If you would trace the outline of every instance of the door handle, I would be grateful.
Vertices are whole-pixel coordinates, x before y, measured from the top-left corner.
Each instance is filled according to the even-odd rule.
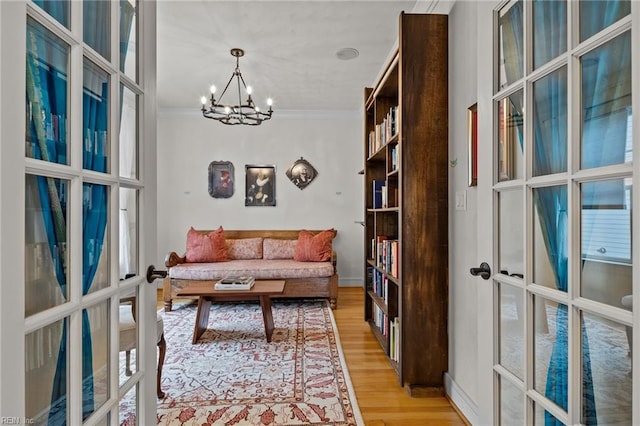
[[[167,271],[165,270],[156,270],[154,265],[149,265],[147,269],[146,278],[147,282],[151,284],[152,283],[153,283],[155,279],[161,278],[165,278],[167,275]]]
[[[489,264],[485,262],[482,262],[479,267],[475,268],[470,268],[470,273],[474,276],[478,276],[478,275],[485,280],[489,279],[491,275],[491,270]]]

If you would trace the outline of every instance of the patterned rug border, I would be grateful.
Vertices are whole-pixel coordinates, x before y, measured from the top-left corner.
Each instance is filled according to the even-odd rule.
[[[347,363],[343,351],[338,327],[333,314],[333,311],[330,307],[328,301],[325,300],[324,302],[330,316],[332,325],[334,332],[334,336],[340,359],[340,362],[343,367],[343,373],[345,377],[345,381],[349,395],[352,400],[352,406],[354,413],[355,420],[357,425],[365,425],[359,406],[355,391],[350,375]]]

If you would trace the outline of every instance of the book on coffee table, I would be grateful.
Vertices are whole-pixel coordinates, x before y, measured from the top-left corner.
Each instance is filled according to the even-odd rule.
[[[252,277],[240,276],[238,277],[226,277],[216,282],[215,286],[215,290],[250,290],[253,286],[256,280]]]

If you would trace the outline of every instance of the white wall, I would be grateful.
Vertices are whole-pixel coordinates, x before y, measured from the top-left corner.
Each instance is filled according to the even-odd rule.
[[[334,228],[339,231],[333,245],[338,254],[338,271],[341,285],[362,285],[364,272],[363,227],[355,222],[363,219],[363,187],[362,176],[357,174],[363,163],[363,132],[362,115],[358,112],[280,113],[276,111],[272,119],[258,127],[240,126],[228,126],[202,117],[195,104],[193,112],[162,110],[158,118],[158,232],[157,265],[164,265],[164,256],[172,250],[184,254],[187,230],[192,226],[197,229],[213,229],[220,225],[228,229],[317,229]],[[244,207],[245,164],[276,165],[276,207]],[[213,161],[231,161],[235,168],[235,193],[230,199],[212,198],[208,192],[208,166]],[[291,183],[284,173],[299,157],[303,157],[317,169],[318,177],[302,191]]]
[[[477,101],[477,90],[476,77],[477,61],[475,48],[476,44],[476,14],[477,6],[475,2],[456,1],[449,15],[449,158],[451,162],[449,170],[449,369],[447,375],[447,393],[470,421],[474,422],[477,417],[476,411],[477,389],[477,300],[477,289],[479,277],[472,277],[469,272],[470,268],[475,266],[476,259],[477,207],[477,187],[468,187],[467,109]],[[466,193],[466,210],[456,210],[456,193]]]

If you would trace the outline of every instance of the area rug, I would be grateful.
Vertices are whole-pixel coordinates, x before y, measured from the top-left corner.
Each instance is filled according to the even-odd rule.
[[[209,328],[195,345],[191,343],[196,309],[196,304],[175,305],[172,312],[163,313],[167,351],[163,373],[162,386],[167,395],[158,405],[158,425],[364,425],[359,411],[342,352],[334,319],[326,301],[273,302],[274,331],[271,344],[266,342],[262,313],[258,303],[236,303],[214,304],[211,309]]]

